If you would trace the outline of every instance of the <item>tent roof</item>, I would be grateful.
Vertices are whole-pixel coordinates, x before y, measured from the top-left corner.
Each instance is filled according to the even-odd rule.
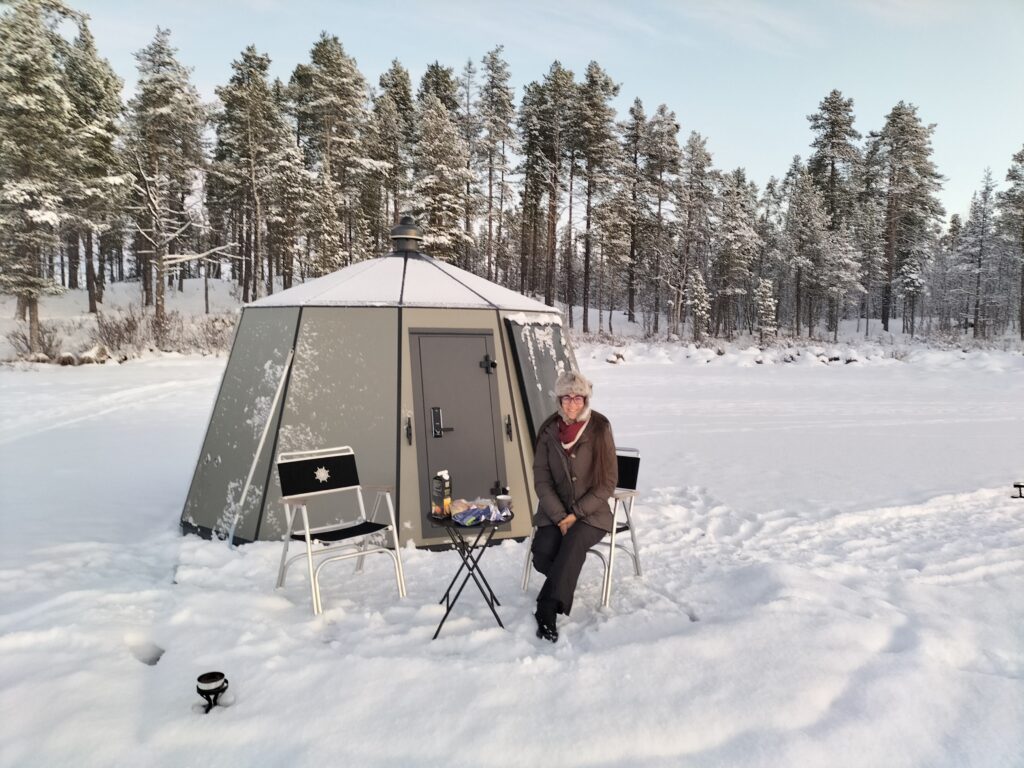
[[[374,306],[439,307],[495,309],[515,311],[555,313],[556,309],[454,266],[422,254],[411,253],[400,255],[396,254],[360,262],[325,276],[258,300],[247,305],[254,307],[287,306]]]

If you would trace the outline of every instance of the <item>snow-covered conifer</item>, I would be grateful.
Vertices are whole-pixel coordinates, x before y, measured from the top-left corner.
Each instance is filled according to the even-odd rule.
[[[856,143],[862,136],[854,128],[853,99],[844,99],[840,91],[834,89],[821,101],[818,111],[807,118],[815,135],[812,145],[815,150],[808,162],[808,169],[823,193],[830,229],[835,230],[849,217],[853,200],[852,178],[861,154]]]
[[[425,248],[432,255],[445,260],[455,260],[467,241],[462,219],[465,206],[465,183],[469,173],[466,168],[467,149],[449,112],[435,95],[428,94],[421,103],[418,122],[419,138],[416,148],[416,162],[417,174],[414,184],[417,209],[425,231]]]
[[[66,90],[72,103],[70,147],[73,173],[67,197],[72,226],[81,231],[85,248],[86,282],[90,312],[97,312],[97,301],[102,299],[104,271],[102,250],[98,271],[94,262],[94,235],[107,231],[123,211],[130,182],[118,145],[120,139],[123,108],[121,97],[122,82],[105,59],[99,56],[91,33],[84,19],[79,22],[78,35],[68,50],[65,67]]]
[[[136,93],[129,103],[126,164],[134,179],[133,216],[142,247],[136,255],[146,257],[143,263],[153,267],[155,274],[144,268],[144,286],[148,288],[151,276],[155,290],[154,307],[158,319],[163,320],[166,259],[194,221],[187,201],[203,160],[201,136],[206,120],[206,114],[190,78],[190,72],[177,60],[168,29],[158,29],[153,41],[136,54],[139,76]]]
[[[487,230],[485,245],[486,275],[490,280],[496,277],[495,251],[495,239],[501,243],[503,216],[507,194],[508,154],[514,138],[513,122],[515,114],[513,89],[509,85],[510,77],[509,66],[502,56],[504,47],[498,46],[485,55],[482,62],[482,81],[478,106],[482,128],[479,150],[486,175],[486,208]]]
[[[710,331],[711,313],[711,304],[704,278],[699,270],[694,270],[688,288],[688,301],[693,319],[693,341],[699,344]]]
[[[583,80],[579,87],[577,141],[582,158],[585,189],[584,254],[582,288],[583,332],[589,332],[589,316],[593,243],[593,207],[599,191],[610,185],[609,171],[614,167],[617,154],[615,112],[612,102],[620,88],[595,61],[590,61]]]
[[[1021,339],[1024,340],[1024,146],[1022,149],[1013,155],[1011,164],[1005,177],[1010,186],[1000,194],[998,200],[1000,215],[1000,225],[1008,244],[1019,278],[1017,285],[1018,328]]]
[[[776,322],[777,301],[774,297],[771,279],[759,278],[754,297],[756,308],[757,325],[759,336],[760,344],[764,345],[766,336],[774,335],[777,331]]]
[[[64,197],[68,166],[72,165],[73,106],[66,92],[53,30],[68,10],[58,3],[22,0],[0,17],[0,128],[0,288],[17,295],[20,307],[27,311],[29,323],[29,344],[32,352],[41,352],[38,297],[60,290],[43,269],[43,261],[58,245],[58,230],[66,214]]]
[[[944,212],[937,196],[942,180],[932,161],[931,137],[935,126],[922,124],[915,106],[901,101],[889,112],[882,130],[870,136],[865,170],[866,182],[884,199],[883,262],[881,319],[883,328],[889,331],[889,319],[893,309],[894,289],[903,259],[911,252],[919,253],[928,248],[934,235],[932,224]]]

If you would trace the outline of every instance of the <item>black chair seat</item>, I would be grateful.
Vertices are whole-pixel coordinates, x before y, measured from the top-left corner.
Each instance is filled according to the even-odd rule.
[[[351,538],[368,535],[389,528],[387,524],[366,521],[349,527],[315,533],[311,533],[311,539],[326,542],[336,542]],[[300,533],[292,533],[291,538],[297,541],[305,541],[305,536]]]
[[[616,533],[622,533],[630,530],[630,527],[628,523],[617,525],[616,529]]]

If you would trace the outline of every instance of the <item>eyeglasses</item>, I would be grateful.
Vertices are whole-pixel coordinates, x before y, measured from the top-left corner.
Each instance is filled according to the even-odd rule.
[[[578,395],[565,395],[559,397],[560,402],[564,405],[570,403],[580,405],[584,403],[586,399],[584,396]]]

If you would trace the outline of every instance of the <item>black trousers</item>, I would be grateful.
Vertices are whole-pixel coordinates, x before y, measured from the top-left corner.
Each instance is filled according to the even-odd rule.
[[[578,520],[563,537],[557,525],[538,526],[532,546],[533,567],[547,577],[538,595],[538,603],[544,600],[554,601],[556,611],[568,615],[571,609],[574,593],[588,550],[605,536],[607,532]]]

